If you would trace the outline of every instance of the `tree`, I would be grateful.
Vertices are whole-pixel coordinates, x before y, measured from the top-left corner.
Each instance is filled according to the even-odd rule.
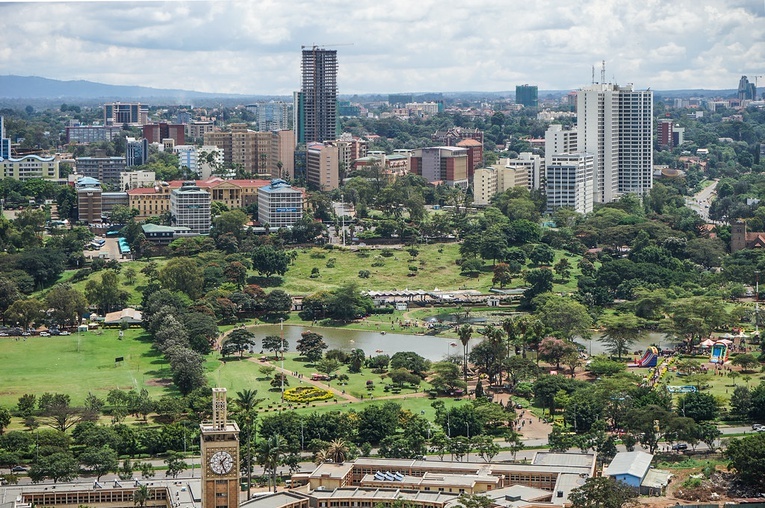
[[[735,438],[731,439],[724,454],[729,461],[728,468],[736,472],[740,480],[749,485],[756,488],[760,491],[765,487],[765,433],[757,433],[740,439]]]
[[[523,443],[521,434],[512,430],[508,430],[505,435],[505,442],[508,443],[510,451],[514,461],[516,458],[516,454],[525,448],[525,444]]]
[[[309,331],[301,332],[301,339],[299,339],[297,344],[296,349],[302,356],[306,358],[309,363],[314,363],[321,358],[323,354],[323,350],[328,348],[321,335],[317,333]]]
[[[532,250],[529,254],[529,260],[536,265],[548,265],[552,263],[554,259],[554,251],[549,245],[545,244],[536,244]]]
[[[34,323],[40,322],[43,318],[44,305],[41,301],[35,298],[27,298],[29,299],[18,300],[9,306],[4,315],[6,321],[12,323],[16,323],[25,330],[29,328]]]
[[[237,395],[235,400],[237,409],[236,416],[241,428],[241,433],[240,437],[243,447],[246,463],[246,479],[248,487],[248,498],[251,485],[252,467],[252,455],[255,438],[255,422],[257,417],[256,408],[265,398],[257,398],[257,390],[246,389],[235,393]]]
[[[365,354],[363,350],[359,348],[355,348],[350,352],[348,356],[349,366],[349,372],[354,373],[361,372],[363,366],[366,358]]]
[[[264,277],[269,277],[275,274],[284,275],[288,269],[289,265],[289,258],[285,252],[268,245],[263,245],[253,250],[252,254],[253,268]]]
[[[204,358],[193,350],[183,347],[177,346],[167,351],[166,354],[169,358],[172,373],[173,381],[176,386],[182,394],[186,395],[190,393],[195,389],[206,385],[206,379],[204,373]]]
[[[553,270],[560,276],[563,281],[567,281],[570,277],[571,271],[571,264],[567,258],[563,257],[554,265]]]
[[[5,428],[9,426],[11,422],[11,415],[10,411],[6,408],[0,406],[0,437],[4,432]]]
[[[460,379],[459,367],[453,363],[444,361],[435,363],[432,366],[433,375],[430,382],[434,389],[445,392],[452,392],[457,388],[466,388],[466,383]]]
[[[577,336],[584,338],[589,337],[592,324],[592,319],[588,312],[587,308],[579,302],[572,299],[555,295],[551,296],[540,297],[541,304],[538,310],[538,317],[555,335],[570,341]]]
[[[269,314],[289,312],[292,307],[292,297],[284,291],[279,289],[275,289],[267,295],[263,304],[264,311]]]
[[[97,481],[100,481],[101,476],[110,472],[118,469],[119,463],[117,453],[110,447],[106,445],[99,448],[94,448],[90,447],[85,449],[79,457],[81,463],[88,467],[97,477]]]
[[[254,347],[256,343],[255,340],[255,334],[243,327],[232,330],[223,344],[223,347],[228,349],[230,351],[234,351],[239,353],[240,357],[242,357],[244,351],[248,351],[250,347]]]
[[[576,488],[571,491],[568,498],[571,503],[573,508],[621,508],[624,504],[637,497],[638,494],[636,490],[625,483],[605,476],[587,478],[582,486]]]
[[[467,366],[468,352],[469,342],[473,332],[472,328],[469,324],[465,324],[457,330],[458,336],[460,341],[463,346],[463,381],[467,384]]]
[[[338,360],[327,358],[323,358],[315,361],[315,368],[320,372],[325,374],[330,377],[332,377],[333,373],[340,368],[340,363]]]
[[[695,392],[691,392],[682,397],[677,403],[677,411],[680,416],[691,418],[697,422],[714,420],[718,413],[718,407],[714,396],[707,393]]]
[[[746,386],[736,386],[733,391],[730,402],[731,410],[731,414],[736,417],[742,419],[747,419],[752,408],[752,399],[750,389]]]
[[[733,365],[741,366],[742,371],[752,371],[759,366],[759,362],[754,355],[747,353],[743,353],[737,355],[733,357],[732,362]]]
[[[601,319],[601,323],[604,328],[604,333],[598,341],[605,345],[607,351],[621,360],[622,355],[629,353],[631,346],[644,335],[643,324],[642,320],[631,314],[623,314]]]
[[[188,464],[184,461],[181,453],[177,452],[168,452],[167,457],[164,461],[167,467],[166,473],[165,477],[171,477],[174,479],[182,472],[188,469]]]
[[[71,326],[79,324],[81,317],[87,308],[87,303],[82,293],[72,288],[70,284],[65,283],[56,285],[45,295],[45,303],[52,312],[50,316],[54,322],[66,326]]]
[[[411,351],[401,351],[394,354],[390,359],[390,369],[405,369],[419,376],[424,378],[428,369],[430,368],[430,362],[419,354]]]
[[[184,293],[193,300],[199,298],[202,294],[204,286],[204,276],[198,262],[194,259],[186,257],[172,258],[159,272],[158,278],[161,283],[163,288],[172,291],[178,291]]]
[[[77,461],[69,451],[59,451],[48,455],[41,455],[29,471],[29,476],[35,484],[47,478],[51,478],[56,484],[59,481],[70,481],[78,476],[79,470]]]
[[[472,442],[473,446],[478,454],[485,462],[490,463],[497,454],[499,453],[500,449],[499,445],[494,442],[494,437],[487,435],[480,435],[473,438]]]
[[[279,434],[275,434],[270,436],[259,443],[256,453],[257,461],[264,469],[266,475],[270,476],[274,491],[276,493],[276,473],[277,469],[282,463],[286,450],[287,444]]]
[[[88,302],[98,307],[99,312],[104,313],[110,312],[114,308],[124,305],[128,300],[130,294],[126,291],[121,289],[118,280],[118,274],[112,270],[106,270],[101,275],[101,281],[99,282],[93,279],[88,280],[85,287],[85,296]]]
[[[576,347],[573,343],[566,340],[559,339],[552,337],[546,337],[540,344],[538,350],[539,358],[548,363],[555,364],[556,369],[560,369],[560,363],[568,356],[573,353],[576,353]]]
[[[383,405],[378,404],[365,407],[362,411],[358,413],[358,442],[368,442],[374,446],[378,444],[387,436],[394,434],[398,426],[401,409],[399,405],[392,402],[387,402]]]
[[[269,351],[273,352],[275,356],[280,352],[282,352],[282,358],[283,356],[283,352],[289,350],[289,345],[287,340],[277,336],[272,335],[264,337],[262,341],[262,345],[263,349]]]
[[[499,285],[501,289],[507,284],[509,284],[512,280],[512,276],[513,272],[510,267],[509,263],[497,263],[494,267],[493,272],[492,285]]]
[[[146,502],[150,499],[150,495],[148,487],[149,486],[144,483],[140,484],[133,494],[133,499],[134,505],[140,506],[138,508],[144,508]]]
[[[69,395],[56,393],[56,394],[45,393],[39,397],[38,405],[42,415],[50,419],[48,425],[62,432],[66,432],[71,427],[80,421],[82,412],[79,408],[72,407]]]

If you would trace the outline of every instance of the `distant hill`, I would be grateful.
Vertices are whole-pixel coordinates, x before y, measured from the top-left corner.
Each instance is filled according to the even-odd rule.
[[[86,100],[99,99],[140,100],[149,104],[153,102],[161,102],[165,104],[169,101],[185,104],[195,101],[217,98],[242,100],[259,97],[234,94],[227,94],[207,93],[176,89],[161,89],[139,86],[126,86],[110,85],[83,80],[71,81],[64,81],[32,76],[5,75],[0,77],[0,99],[11,100],[58,100],[75,99]],[[266,96],[258,96],[262,99]]]

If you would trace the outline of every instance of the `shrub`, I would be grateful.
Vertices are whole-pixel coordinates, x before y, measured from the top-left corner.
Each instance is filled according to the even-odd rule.
[[[326,258],[326,254],[320,250],[318,249],[313,249],[310,254],[310,258],[317,259],[322,259]]]
[[[393,250],[385,248],[387,249],[382,249],[381,254],[384,257],[391,257],[394,255]]]
[[[315,401],[331,399],[334,395],[331,391],[312,386],[300,386],[285,390],[284,397],[285,401],[300,403],[307,403]]]
[[[369,278],[371,274],[369,270],[360,270],[358,273],[359,278],[369,279],[367,278]]]
[[[320,272],[318,268],[319,267],[313,267],[310,276],[310,278],[317,278],[320,276]]]
[[[326,267],[329,268],[334,268],[336,264],[336,258],[332,257],[334,258],[329,258],[326,263]]]

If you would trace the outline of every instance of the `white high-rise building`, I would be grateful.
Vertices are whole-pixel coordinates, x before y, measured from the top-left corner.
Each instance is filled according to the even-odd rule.
[[[543,171],[542,164],[542,160],[540,156],[529,152],[521,152],[517,158],[513,159],[508,159],[506,167],[514,170],[517,172],[526,171],[528,178],[528,183],[527,187],[530,191],[535,189],[539,189],[542,184],[541,179]]]
[[[594,158],[592,154],[578,153],[569,154],[552,154],[551,162],[546,168],[546,179],[547,211],[551,212],[563,207],[571,208],[577,212],[584,214],[593,211],[593,178]]]
[[[622,193],[644,193],[652,187],[652,162],[653,104],[651,91],[634,91],[631,84],[623,87],[613,84],[599,83],[577,90],[577,142],[579,151],[594,154],[594,203],[610,203]]]
[[[551,164],[553,154],[570,154],[578,151],[577,136],[577,132],[575,128],[566,128],[565,130],[561,124],[551,124],[545,133],[545,165],[548,166]]]

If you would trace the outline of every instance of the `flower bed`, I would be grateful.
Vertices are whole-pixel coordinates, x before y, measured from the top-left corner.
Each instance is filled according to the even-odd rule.
[[[333,394],[331,391],[312,386],[300,386],[285,390],[284,395],[284,399],[289,402],[306,403],[319,400],[325,400],[333,398]]]

